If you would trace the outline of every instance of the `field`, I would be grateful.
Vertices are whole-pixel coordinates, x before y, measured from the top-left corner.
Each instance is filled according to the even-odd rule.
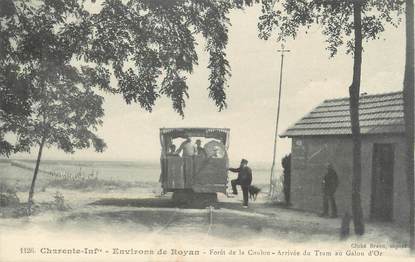
[[[172,255],[180,261],[193,261],[205,258],[218,260],[229,261],[229,257],[220,255],[222,251],[226,253],[239,249],[252,255],[239,255],[238,260],[256,259],[275,261],[275,257],[271,253],[286,252],[277,259],[281,261],[300,252],[320,250],[322,254],[314,253],[309,259],[324,259],[324,252],[334,250],[365,252],[366,260],[371,249],[368,244],[384,245],[386,248],[377,248],[384,253],[379,259],[395,256],[405,259],[408,252],[406,248],[395,249],[391,246],[405,246],[408,240],[404,229],[392,227],[388,224],[367,224],[367,233],[363,238],[352,237],[346,240],[339,240],[340,219],[328,219],[320,218],[314,213],[299,212],[274,205],[268,202],[266,195],[268,172],[266,168],[254,167],[254,183],[264,188],[257,201],[250,204],[249,209],[241,209],[241,195],[231,198],[219,193],[219,203],[213,208],[188,208],[176,206],[171,200],[171,195],[162,196],[158,180],[160,171],[157,163],[112,162],[76,162],[46,161],[42,163],[36,187],[35,198],[36,204],[34,216],[28,217],[14,209],[2,208],[0,222],[0,248],[7,251],[1,252],[0,261],[13,258],[19,261],[56,261],[56,257],[41,254],[21,255],[21,248],[26,247],[38,250],[45,248],[98,248],[110,253],[94,256],[93,261],[107,261],[108,256],[124,261],[137,261],[141,257],[116,254],[117,250],[141,250],[143,256],[150,261],[170,261]],[[26,202],[32,175],[30,168],[34,162],[19,161],[13,165],[4,163],[0,164],[0,174],[1,184],[13,189],[20,202]],[[150,252],[160,248],[168,250],[170,257],[151,256]],[[83,256],[71,256],[66,255],[58,259],[64,261],[78,261],[87,258]],[[194,258],[185,250],[203,252]],[[368,245],[359,249],[353,248],[355,244]],[[19,208],[24,209],[25,204],[21,204]],[[170,254],[174,249],[177,254]],[[149,256],[144,256],[145,250]]]

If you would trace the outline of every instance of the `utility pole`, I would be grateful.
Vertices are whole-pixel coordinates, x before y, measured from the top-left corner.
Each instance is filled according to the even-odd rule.
[[[414,180],[414,105],[414,0],[406,0],[406,13],[405,11],[406,21],[406,51],[404,81],[403,96],[404,94],[404,109],[405,127],[406,151],[406,168],[408,189],[409,205],[410,212],[409,213],[409,245],[411,253],[415,255],[415,218]]]
[[[276,120],[274,138],[273,159],[271,170],[270,179],[269,196],[272,200],[274,192],[274,187],[273,180],[275,172],[276,152],[277,143],[278,131],[279,118],[280,110],[281,95],[282,87],[282,79],[283,69],[284,59],[284,55],[286,52],[290,52],[291,51],[287,49],[286,50],[284,45],[282,44],[280,49],[276,51],[281,53],[280,77],[279,80],[278,103],[277,106],[277,116]]]

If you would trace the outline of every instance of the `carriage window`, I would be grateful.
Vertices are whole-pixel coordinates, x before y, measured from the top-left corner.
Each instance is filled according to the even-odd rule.
[[[189,156],[195,156],[211,158],[223,158],[226,154],[226,149],[224,144],[219,140],[210,138],[200,137],[190,137],[190,142],[186,142],[188,139],[179,137],[172,139],[168,146],[167,151],[167,155],[174,156],[188,157]]]
[[[205,144],[205,148],[207,156],[207,157],[216,158],[223,158],[226,154],[225,145],[221,142],[217,140],[212,140]]]

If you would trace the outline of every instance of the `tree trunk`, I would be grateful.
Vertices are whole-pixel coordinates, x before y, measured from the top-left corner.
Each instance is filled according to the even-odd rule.
[[[37,176],[39,169],[42,153],[43,149],[46,139],[46,135],[44,135],[39,145],[39,149],[37,159],[32,181],[29,193],[28,202],[28,210],[29,216],[31,213],[31,208],[33,203],[33,199],[35,184]]]
[[[404,87],[404,115],[405,123],[406,145],[406,168],[408,187],[409,207],[410,211],[409,224],[410,242],[409,244],[411,252],[415,253],[414,226],[414,0],[406,0],[406,59],[405,64]]]
[[[361,74],[362,52],[362,33],[361,4],[359,0],[353,3],[354,15],[354,54],[353,77],[353,82],[349,88],[350,104],[350,109],[351,125],[353,145],[353,166],[352,189],[352,213],[355,233],[358,235],[363,235],[364,233],[363,213],[361,205],[361,198],[360,194],[361,184],[361,140],[359,118],[359,106],[360,86]]]

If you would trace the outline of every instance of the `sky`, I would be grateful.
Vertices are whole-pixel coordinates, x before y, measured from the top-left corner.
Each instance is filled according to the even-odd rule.
[[[229,155],[232,163],[237,164],[238,159],[245,158],[251,161],[264,163],[272,161],[278,90],[281,56],[277,51],[281,44],[274,41],[265,41],[258,38],[257,22],[261,7],[256,6],[243,10],[234,10],[230,16],[231,26],[229,32],[229,43],[226,50],[231,69],[232,76],[228,81],[229,86],[226,90],[228,107],[219,113],[213,101],[208,98],[209,72],[207,68],[208,56],[203,49],[204,44],[201,40],[198,46],[199,64],[195,69],[193,74],[188,76],[189,98],[186,102],[185,119],[173,111],[171,100],[164,98],[159,99],[152,113],[143,110],[137,104],[127,105],[120,95],[104,94],[105,100],[104,107],[105,111],[104,124],[97,132],[105,141],[108,147],[104,153],[96,153],[92,150],[79,151],[73,154],[66,154],[52,147],[44,150],[43,159],[87,160],[101,160],[158,161],[160,154],[159,127],[226,127],[231,129]],[[329,58],[329,54],[325,47],[325,39],[317,25],[306,34],[299,34],[297,38],[286,43],[286,48],[292,51],[285,56],[283,75],[280,120],[278,134],[282,132],[325,99],[348,96],[348,90],[352,77],[352,55],[346,55],[343,48],[335,58]],[[364,43],[361,90],[370,94],[398,91],[402,89],[404,66],[404,23],[397,28],[388,27],[379,40]],[[287,138],[277,138],[277,162],[291,150],[291,140]],[[15,154],[14,158],[35,158],[38,149],[34,148],[30,154]]]

